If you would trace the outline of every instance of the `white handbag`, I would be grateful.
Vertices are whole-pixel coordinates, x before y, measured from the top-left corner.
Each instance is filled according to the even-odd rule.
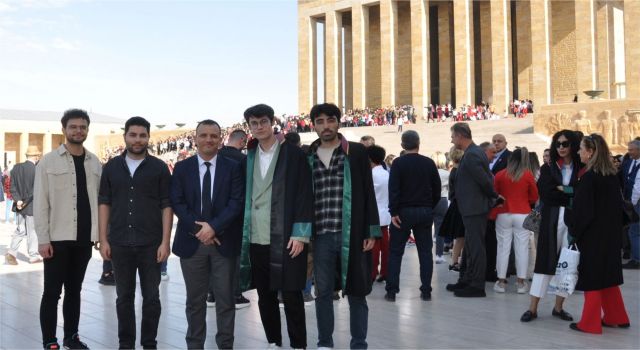
[[[580,259],[580,253],[576,244],[573,244],[566,248],[562,248],[558,262],[555,275],[554,275],[549,284],[549,288],[548,292],[552,294],[561,294],[570,295],[574,292],[578,279],[578,267]]]

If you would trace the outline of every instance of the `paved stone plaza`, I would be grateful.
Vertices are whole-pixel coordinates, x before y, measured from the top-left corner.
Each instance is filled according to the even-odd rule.
[[[433,301],[423,302],[419,297],[418,258],[414,247],[407,247],[401,279],[401,291],[395,304],[384,301],[384,284],[376,283],[369,299],[370,315],[368,340],[370,348],[553,348],[561,349],[576,348],[640,348],[640,305],[639,300],[640,276],[637,271],[624,271],[625,283],[622,290],[632,325],[630,329],[605,329],[602,336],[582,334],[569,330],[568,323],[550,316],[554,298],[546,298],[540,303],[539,319],[529,324],[522,324],[518,319],[528,305],[529,296],[515,293],[512,280],[507,294],[496,294],[487,283],[487,298],[475,299],[457,299],[443,289],[445,284],[454,281],[457,275],[448,271],[447,264],[434,265],[433,288]],[[30,265],[25,260],[26,249],[23,245],[18,266],[0,265],[0,349],[41,349],[41,336],[39,324],[39,306],[43,285],[42,264]],[[81,338],[93,349],[114,349],[118,347],[115,305],[115,287],[103,286],[97,283],[101,271],[102,261],[96,250],[89,265],[84,284],[80,330]],[[185,348],[186,319],[184,309],[185,289],[177,256],[172,256],[169,261],[170,280],[161,284],[162,314],[158,333],[159,348]],[[253,291],[244,294],[251,300],[251,307],[236,311],[236,348],[262,349],[267,346],[257,307],[257,294]],[[335,302],[336,318],[335,344],[338,349],[349,345],[349,329],[348,306],[346,299]],[[314,305],[306,307],[309,348],[314,348],[317,337]],[[4,255],[10,240],[13,225],[0,223],[0,254]],[[207,348],[215,348],[215,311],[212,307],[208,312],[208,327]],[[565,308],[576,317],[580,314],[583,298],[580,293],[568,298]],[[59,309],[58,336],[62,336],[62,313]],[[136,302],[139,323],[141,309],[139,289]],[[285,329],[283,329],[284,346],[289,347]],[[283,316],[282,322],[284,328],[286,323]]]

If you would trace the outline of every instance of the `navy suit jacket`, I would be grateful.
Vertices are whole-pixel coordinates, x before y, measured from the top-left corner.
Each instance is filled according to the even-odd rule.
[[[493,169],[492,167],[491,172],[495,175],[500,171],[506,168],[507,166],[508,160],[512,152],[507,149],[504,150],[504,151],[496,161],[494,164]]]
[[[240,163],[226,157],[219,155],[217,157],[214,177],[212,219],[208,221],[221,243],[217,248],[223,256],[232,257],[238,255],[242,236],[236,232],[226,231],[242,212],[244,200],[244,183]],[[170,193],[171,203],[175,214],[178,218],[178,222],[172,250],[174,254],[182,258],[192,257],[201,242],[191,234],[195,226],[195,221],[204,221],[201,212],[201,193],[198,160],[196,155],[176,163],[172,177]]]

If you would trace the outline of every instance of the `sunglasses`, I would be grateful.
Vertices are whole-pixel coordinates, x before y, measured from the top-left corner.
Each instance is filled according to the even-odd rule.
[[[569,141],[565,141],[561,142],[559,141],[555,143],[557,149],[558,148],[569,148],[571,144],[570,143]]]

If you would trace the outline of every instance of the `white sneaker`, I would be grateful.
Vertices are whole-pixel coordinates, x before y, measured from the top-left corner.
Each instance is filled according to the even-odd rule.
[[[520,294],[524,294],[528,292],[529,288],[528,282],[524,281],[521,283],[517,283],[517,293]]]
[[[167,272],[165,271],[166,272],[161,272],[161,281],[167,281],[169,280],[169,276]]]
[[[496,281],[493,288],[495,292],[500,293],[505,293],[506,289],[506,283],[500,281]]]
[[[276,343],[270,343],[267,348],[268,349],[280,349],[281,347],[282,346],[277,346]]]
[[[333,348],[327,347],[319,347],[316,349],[321,350],[330,350]]]
[[[435,261],[436,264],[441,264],[446,262],[446,259],[444,257],[440,256],[436,256]]]

